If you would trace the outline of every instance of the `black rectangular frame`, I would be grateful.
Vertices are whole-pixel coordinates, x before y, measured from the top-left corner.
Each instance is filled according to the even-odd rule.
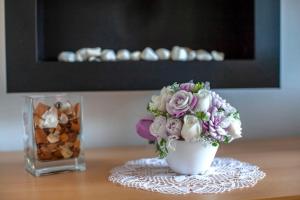
[[[37,16],[37,0],[20,1],[16,0],[5,0],[5,7],[7,82],[7,92],[38,92],[61,91],[88,91],[111,90],[147,90],[158,89],[175,81],[180,82],[191,80],[195,80],[210,81],[213,88],[255,88],[276,87],[280,86],[280,0],[255,0],[255,58],[244,60],[226,60],[221,62],[213,61],[197,61],[181,62],[163,61],[151,62],[143,61],[103,62],[66,63],[50,61],[39,61],[37,49],[38,45]]]

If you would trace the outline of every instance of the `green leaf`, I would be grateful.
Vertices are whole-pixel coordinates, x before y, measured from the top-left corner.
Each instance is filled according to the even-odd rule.
[[[224,108],[220,108],[219,107],[218,112],[224,112],[226,110]]]
[[[179,89],[180,91],[180,85],[176,82],[174,83],[170,86],[171,90],[173,90],[174,93],[178,91]]]
[[[196,114],[195,114],[197,118],[205,122],[208,121],[209,121],[209,117],[203,112],[196,112]]]
[[[161,141],[157,141],[156,144],[156,152],[160,153],[159,154],[159,158],[163,158],[167,156],[168,152],[167,147],[167,142],[166,140],[162,138],[162,139],[159,140]]]
[[[224,143],[227,144],[229,143],[230,139],[230,137],[228,136],[224,136],[225,138]]]
[[[193,93],[196,93],[200,90],[204,88],[205,84],[202,82],[197,82],[192,90]]]
[[[233,112],[233,118],[236,119],[240,120],[240,115],[238,111],[237,110],[234,114]]]
[[[147,110],[148,112],[152,113],[155,117],[159,116],[163,116],[167,117],[168,113],[166,112],[164,112],[159,110],[151,109],[149,104],[148,103]]]
[[[218,142],[214,142],[213,141],[212,146],[216,147],[220,144]]]

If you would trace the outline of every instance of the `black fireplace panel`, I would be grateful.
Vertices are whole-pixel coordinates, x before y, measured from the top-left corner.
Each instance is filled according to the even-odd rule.
[[[279,47],[280,13],[279,0],[143,0],[28,0],[24,1],[14,0],[5,0],[7,87],[8,92],[89,91],[114,90],[140,90],[157,89],[174,81],[203,80],[210,81],[213,88],[279,87]],[[155,48],[165,47],[170,48],[175,45],[186,46],[191,48],[223,51],[226,55],[225,61],[191,61],[187,62],[171,61],[159,61],[155,62],[137,61],[65,63],[56,61],[59,52],[67,50],[74,51],[83,47],[94,47],[99,46],[103,48],[141,50],[148,46]]]
[[[254,0],[233,0],[229,1],[219,0],[212,1],[190,0],[186,1],[178,0],[93,0],[86,1],[82,0],[38,0],[39,15],[38,16],[38,31],[40,35],[38,42],[41,43],[39,51],[39,57],[43,60],[56,60],[58,54],[62,51],[69,50],[74,51],[83,47],[90,47],[99,46],[104,48],[121,49],[126,48],[132,50],[141,50],[148,46],[155,48],[165,47],[170,49],[173,45],[185,46],[195,49],[203,48],[209,50],[218,50],[226,53],[226,59],[253,59],[254,55]]]

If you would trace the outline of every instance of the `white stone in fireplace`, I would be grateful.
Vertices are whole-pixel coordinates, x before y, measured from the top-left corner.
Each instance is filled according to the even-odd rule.
[[[131,52],[127,49],[123,49],[117,50],[117,54],[113,49],[103,49],[103,51],[101,47],[91,48],[82,48],[76,51],[75,53],[70,51],[65,51],[61,52],[58,56],[58,61],[63,62],[81,62],[86,61],[90,62],[113,61],[137,61],[141,60],[150,61],[166,60],[179,61],[191,61],[195,60],[202,61],[213,61],[211,60],[219,61],[223,61],[225,57],[224,52],[214,50],[210,52],[204,49],[194,50],[188,47],[174,46],[171,50],[164,48],[160,48],[155,50],[150,47],[146,47],[144,50],[140,51],[138,50]]]

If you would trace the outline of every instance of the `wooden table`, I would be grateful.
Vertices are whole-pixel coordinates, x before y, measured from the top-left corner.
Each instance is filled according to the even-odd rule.
[[[180,195],[167,195],[123,187],[107,181],[110,169],[123,163],[128,160],[136,159],[145,157],[154,156],[153,150],[149,147],[106,148],[87,150],[86,155],[88,168],[86,172],[68,173],[64,173],[40,177],[33,177],[23,169],[23,156],[22,152],[6,152],[0,153],[0,200],[12,199],[41,200],[71,200],[82,199],[95,200],[126,199],[130,200],[167,199],[187,199],[191,200],[212,199],[294,199],[300,199],[300,137],[293,137],[295,138],[264,140],[252,140],[238,141],[234,142],[230,145],[223,145],[218,152],[218,156],[229,156],[243,161],[250,162],[259,166],[266,172],[267,176],[253,188],[242,189],[215,195],[202,195],[198,194]]]

